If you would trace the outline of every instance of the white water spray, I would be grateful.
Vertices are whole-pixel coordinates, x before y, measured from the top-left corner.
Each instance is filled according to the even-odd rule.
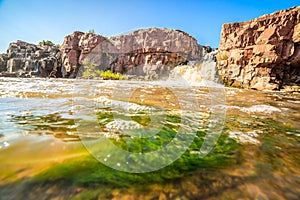
[[[189,85],[196,86],[209,86],[213,87],[220,86],[220,79],[217,72],[216,63],[212,55],[216,53],[216,51],[212,52],[206,56],[200,61],[195,61],[191,63],[188,64],[190,65],[183,65],[175,67],[172,71],[170,76],[172,79],[176,79],[176,77],[180,76],[180,77],[185,79],[189,84]]]

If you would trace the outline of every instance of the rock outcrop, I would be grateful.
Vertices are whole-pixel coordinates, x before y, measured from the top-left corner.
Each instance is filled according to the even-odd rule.
[[[271,14],[265,15],[247,22],[223,24],[217,62],[219,73],[227,85],[261,90],[266,89],[280,89],[286,85],[300,85],[300,7],[295,7],[290,9],[276,12]]]
[[[106,40],[106,38],[102,36],[92,33],[87,33],[76,31],[73,33],[65,37],[64,40],[62,47],[62,64],[63,62],[62,75],[64,77],[68,77],[75,78],[79,69],[79,68],[83,63],[83,61],[86,57],[97,45]]]
[[[198,44],[195,38],[182,31],[162,28],[150,28],[148,29],[138,30],[128,34],[108,38],[91,33],[75,32],[72,34],[65,37],[62,47],[62,53],[63,67],[62,71],[63,77],[74,77],[85,60],[97,66],[96,69],[106,70],[110,70],[114,72],[131,75],[144,76],[148,77],[150,79],[155,79],[163,75],[167,75],[171,68],[181,64],[186,64],[188,61],[193,60],[201,59],[207,52],[211,51],[211,47],[204,47]]]
[[[163,76],[168,76],[171,69],[178,65],[186,64],[190,61],[198,60],[212,50],[210,47],[202,46],[197,43],[196,39],[184,32],[179,30],[172,30],[164,28],[150,28],[135,31],[131,33],[108,38],[103,36],[92,33],[86,33],[77,31],[65,37],[61,48],[51,44],[35,45],[20,41],[10,44],[6,54],[0,54],[0,75],[5,76],[20,76],[29,77],[33,75],[41,77],[55,77],[74,78],[81,73],[85,62],[93,65],[95,70],[109,70],[123,74],[139,76],[144,76],[148,79],[156,79]]]
[[[60,50],[57,46],[53,45],[46,44],[40,45],[36,45],[28,43],[18,40],[19,41],[10,44],[6,54],[0,54],[0,75],[5,76],[32,77],[30,76],[49,77],[61,77],[61,54]]]

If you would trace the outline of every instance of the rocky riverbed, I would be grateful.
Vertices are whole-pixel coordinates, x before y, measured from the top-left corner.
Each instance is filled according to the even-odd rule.
[[[300,192],[299,172],[300,102],[299,94],[294,93],[256,91],[218,87],[188,86],[184,83],[167,81],[151,82],[129,81],[110,81],[71,79],[33,79],[0,78],[0,156],[1,160],[0,171],[0,199],[127,199],[196,199],[200,198],[211,199],[298,199]],[[180,146],[175,148],[178,154],[152,154],[151,163],[142,164],[139,155],[156,152],[164,148],[172,148],[167,144],[177,144],[184,136],[194,138],[184,151],[180,153]],[[160,164],[167,163],[173,155],[176,159],[169,165],[159,169]],[[150,171],[154,169],[158,170],[145,173],[128,173],[128,170],[136,171]],[[125,156],[117,152],[121,150],[133,154]]]

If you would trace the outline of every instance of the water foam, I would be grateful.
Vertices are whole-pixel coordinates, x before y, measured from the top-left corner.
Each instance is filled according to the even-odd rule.
[[[179,77],[185,79],[190,86],[194,86],[215,87],[219,87],[221,86],[219,77],[217,74],[216,62],[212,59],[206,59],[206,60],[198,62],[193,63],[190,65],[184,65],[175,67],[172,71],[170,75],[171,78],[176,80]]]

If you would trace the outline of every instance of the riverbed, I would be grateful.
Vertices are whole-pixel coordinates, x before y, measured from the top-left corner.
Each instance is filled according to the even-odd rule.
[[[80,79],[0,78],[0,199],[221,199],[300,199],[300,94],[274,91],[260,91],[225,88],[221,85],[209,85],[194,86],[184,81],[158,81],[154,82],[86,80]]]

